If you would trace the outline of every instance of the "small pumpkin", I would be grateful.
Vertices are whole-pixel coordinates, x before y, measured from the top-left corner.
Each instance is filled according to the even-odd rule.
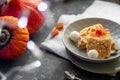
[[[30,33],[30,35],[34,34],[38,29],[39,31],[39,29],[42,25],[44,21],[44,17],[40,11],[38,11],[37,7],[39,2],[40,3],[43,1],[41,0],[35,0],[37,1],[33,0],[26,0],[28,1],[24,0],[7,0],[6,4],[3,5],[1,9],[1,14],[0,12],[1,16],[9,16],[7,15],[16,17],[20,18],[22,13],[26,13],[22,11],[27,10],[29,10],[28,21],[28,25],[27,25],[29,33]],[[25,15],[26,17],[26,14]]]
[[[18,18],[16,18],[12,16],[4,16],[0,17],[0,22],[3,27],[2,26],[2,30],[0,36],[0,58],[6,60],[14,59],[22,54],[23,54],[26,49],[26,46],[29,39],[29,33],[27,28],[26,27],[24,28],[19,28],[18,25]]]

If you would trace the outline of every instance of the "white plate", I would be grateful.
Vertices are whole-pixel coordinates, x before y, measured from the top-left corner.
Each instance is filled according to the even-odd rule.
[[[80,68],[90,72],[104,74],[108,74],[115,73],[119,71],[120,71],[120,57],[108,62],[102,63],[95,63],[86,61],[81,59],[77,57],[72,54],[71,53],[70,51],[66,49],[67,53],[67,54],[69,57],[72,63],[79,67]]]
[[[69,36],[72,31],[78,31],[78,32],[84,28],[88,26],[89,26],[99,23],[103,25],[104,27],[109,29],[113,38],[117,38],[120,37],[119,35],[120,33],[120,25],[117,23],[113,22],[113,21],[101,18],[88,18],[80,20],[74,22],[67,27],[64,31],[63,36],[63,41],[66,48],[70,51],[72,52],[70,53],[76,56],[81,59],[92,62],[96,62],[98,63],[110,61],[116,59],[114,58],[118,58],[120,55],[120,53],[117,53],[116,55],[109,57],[111,58],[103,59],[96,59],[88,58],[88,56],[86,54],[86,50],[80,50],[74,42],[70,40]]]

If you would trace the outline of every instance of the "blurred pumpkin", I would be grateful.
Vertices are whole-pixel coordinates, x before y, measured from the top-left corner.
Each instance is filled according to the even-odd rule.
[[[0,17],[0,22],[3,27],[2,26],[0,37],[0,58],[5,60],[14,59],[22,54],[23,54],[26,49],[26,46],[29,39],[29,33],[27,29],[28,28],[19,28],[18,25],[18,18],[17,18],[10,16],[4,16]]]
[[[2,6],[1,11],[1,16],[6,16],[7,15],[16,17],[20,18],[22,16],[27,16],[28,18],[28,25],[27,23],[28,30],[31,36],[33,34],[38,30],[39,30],[39,29],[42,25],[44,21],[44,18],[41,12],[40,11],[39,12],[37,8],[38,4],[42,2],[42,0],[7,0],[7,3],[6,1],[5,5]]]
[[[27,5],[28,5],[35,8],[36,10],[38,6],[38,5],[44,1],[42,0],[20,0],[23,2]]]

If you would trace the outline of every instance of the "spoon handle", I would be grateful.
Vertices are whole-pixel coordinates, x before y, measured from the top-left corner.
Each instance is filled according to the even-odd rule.
[[[77,77],[72,73],[68,71],[64,71],[64,74],[67,79],[72,80],[82,80],[82,79]]]

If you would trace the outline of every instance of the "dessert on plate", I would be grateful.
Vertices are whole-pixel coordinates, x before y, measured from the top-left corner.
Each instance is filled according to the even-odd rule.
[[[79,35],[78,33],[74,31],[74,34],[72,31],[70,35],[71,40],[75,41],[76,42],[77,39],[77,43],[78,48],[82,49],[86,49],[87,56],[91,58],[95,58],[102,59],[109,58],[111,55],[111,51],[115,51],[115,43],[110,33],[110,31],[100,24],[96,24],[91,26],[86,27],[79,32]],[[74,36],[74,38],[71,37]],[[76,40],[74,40],[75,38]]]

